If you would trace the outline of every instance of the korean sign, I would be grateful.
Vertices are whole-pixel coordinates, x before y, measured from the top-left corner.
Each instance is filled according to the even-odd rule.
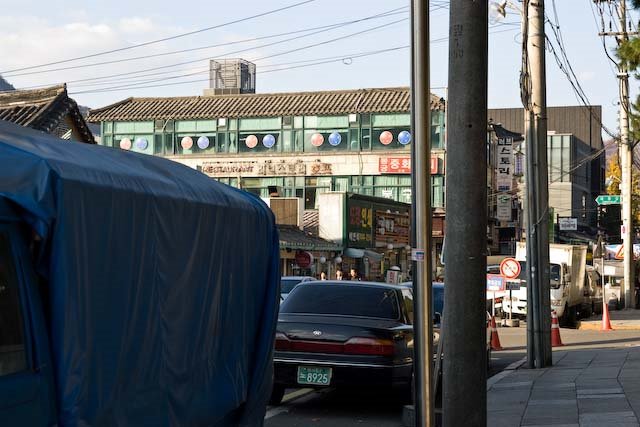
[[[497,145],[497,164],[496,169],[497,173],[496,182],[498,191],[512,191],[513,171],[513,155],[512,151],[513,147],[513,138],[499,138]]]

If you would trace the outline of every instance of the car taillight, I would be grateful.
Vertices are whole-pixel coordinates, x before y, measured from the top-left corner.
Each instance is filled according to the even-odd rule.
[[[275,348],[276,350],[285,351],[290,350],[291,346],[291,342],[285,334],[277,332],[275,336]]]
[[[343,346],[341,343],[331,342],[309,341],[299,341],[291,341],[291,351],[305,352],[316,353],[327,353],[336,354],[343,353]]]
[[[344,345],[344,350],[345,354],[366,355],[374,355],[389,356],[394,354],[395,348],[393,341],[385,339],[363,338],[350,338]]]

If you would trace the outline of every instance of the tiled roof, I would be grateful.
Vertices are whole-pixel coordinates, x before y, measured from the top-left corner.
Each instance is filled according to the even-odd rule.
[[[301,230],[297,226],[282,225],[278,225],[279,237],[279,244],[281,249],[287,249],[285,248],[308,250],[331,251],[338,251],[342,250],[342,247],[334,242],[328,241]]]
[[[303,217],[303,227],[304,231],[312,234],[317,236],[319,233],[319,210],[304,210]]]
[[[384,88],[285,93],[225,95],[160,98],[129,98],[114,104],[90,111],[88,121],[93,122],[116,120],[127,121],[162,119],[175,119],[180,120],[222,118],[255,117],[272,117],[292,115],[331,115],[355,113],[383,113],[408,112],[410,107],[410,93],[407,87]],[[444,100],[431,94],[431,109],[444,109]]]
[[[0,92],[0,119],[49,133],[54,134],[62,127],[67,126],[64,122],[65,116],[69,115],[79,131],[84,142],[95,143],[93,136],[79,110],[78,106],[74,100],[68,97],[65,84],[41,89],[27,90],[16,90]]]

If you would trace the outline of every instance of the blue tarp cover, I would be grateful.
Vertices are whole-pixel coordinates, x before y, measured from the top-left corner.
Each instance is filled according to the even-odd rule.
[[[49,280],[50,340],[54,368],[59,422],[62,426],[190,426],[262,425],[272,377],[272,344],[278,308],[279,254],[277,233],[272,213],[263,202],[251,195],[216,182],[193,169],[165,159],[105,147],[68,142],[0,120],[0,197],[8,199],[43,239],[43,255],[37,269]]]

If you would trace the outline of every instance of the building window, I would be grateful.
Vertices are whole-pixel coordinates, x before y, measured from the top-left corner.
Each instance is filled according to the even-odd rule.
[[[431,112],[432,121],[431,130],[431,147],[434,149],[445,149],[445,115],[444,111],[436,110]]]
[[[431,176],[431,180],[432,194],[431,193],[432,200],[432,207],[437,208],[444,208],[445,204],[445,197],[444,176],[440,175]]]
[[[238,152],[276,152],[280,151],[280,136],[281,132],[278,130],[271,130],[273,131],[240,132],[239,137]]]
[[[310,178],[305,178],[305,209],[318,209],[318,196],[325,192],[331,191],[331,187],[332,181],[331,177],[314,177]]]

